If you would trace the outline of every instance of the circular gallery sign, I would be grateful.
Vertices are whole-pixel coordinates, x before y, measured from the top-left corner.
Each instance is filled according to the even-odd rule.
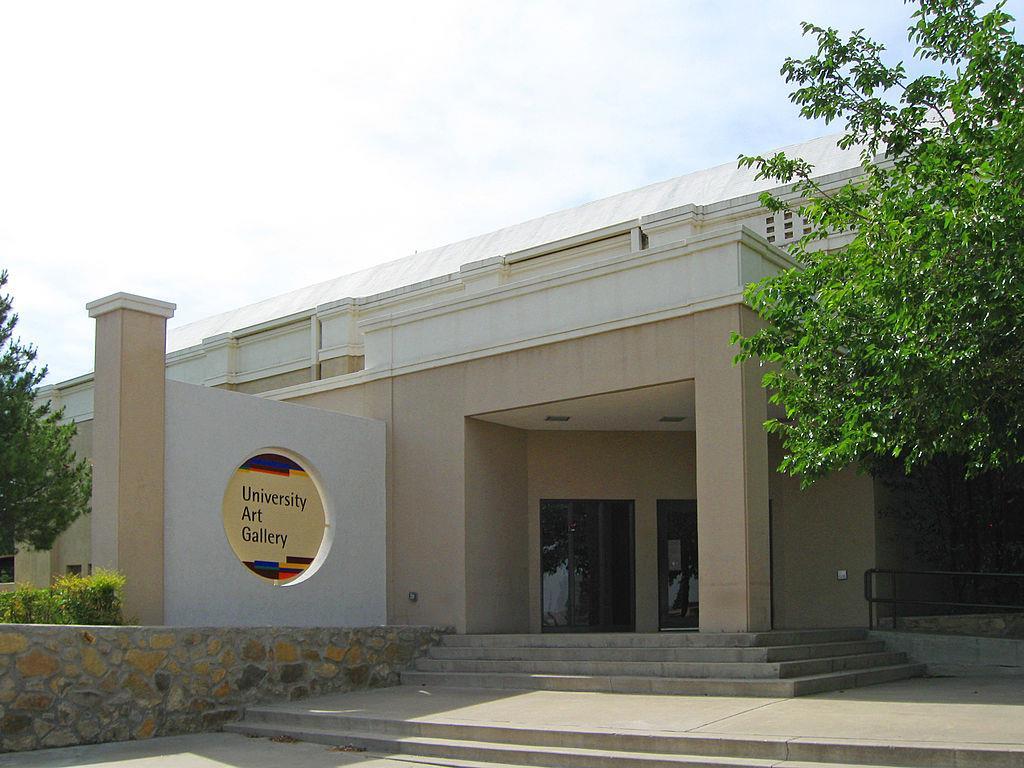
[[[311,566],[323,543],[327,525],[324,503],[311,476],[298,462],[281,454],[268,452],[252,456],[233,473],[225,491],[222,508],[224,529],[231,547],[241,562],[260,577],[279,583],[291,581],[302,575]]]

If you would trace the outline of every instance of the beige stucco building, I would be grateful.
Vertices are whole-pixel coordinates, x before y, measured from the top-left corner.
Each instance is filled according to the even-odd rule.
[[[117,565],[143,587],[131,599],[149,622],[165,620],[165,510],[146,501],[164,480],[164,378],[380,421],[385,425],[386,620],[396,623],[453,625],[462,632],[496,632],[695,629],[707,632],[864,625],[868,617],[860,576],[885,560],[876,526],[876,490],[870,478],[849,469],[801,491],[797,480],[777,473],[781,446],[762,429],[769,410],[757,364],[734,365],[730,334],[753,330],[758,319],[742,303],[746,284],[794,265],[783,248],[805,231],[797,215],[767,213],[757,200],[769,184],[732,163],[656,184],[349,275],[168,331],[166,351],[162,328],[172,308],[159,302],[90,304],[97,319],[97,371],[42,391],[79,424],[79,448],[99,465],[94,515],[75,523],[50,553],[19,553],[16,577],[38,581],[91,563]],[[826,188],[860,172],[857,153],[840,151],[828,136],[788,150],[814,163]],[[838,234],[820,245],[838,248],[849,235]],[[125,432],[131,424],[149,424],[134,438]],[[220,515],[215,503],[196,514]]]

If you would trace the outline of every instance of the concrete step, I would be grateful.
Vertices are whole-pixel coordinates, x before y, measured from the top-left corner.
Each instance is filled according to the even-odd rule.
[[[515,764],[490,762],[411,755],[402,755],[401,761],[412,765],[435,766],[439,768],[531,768],[523,763]],[[795,761],[780,761],[771,764],[772,768],[880,768],[876,765],[870,766],[861,764],[843,763],[828,763]],[[762,761],[755,762],[745,761],[740,759],[724,763],[725,767],[743,768],[743,766],[756,766],[763,765]],[[677,763],[677,765],[692,766],[692,763]],[[722,768],[723,763],[716,763],[717,768]]]
[[[810,768],[814,766],[975,766],[979,768],[1001,768],[1024,765],[1024,751],[1018,746],[991,746],[805,738],[657,732],[649,733],[544,728],[488,723],[452,723],[365,717],[295,708],[251,707],[242,722],[226,724],[224,730],[262,736],[286,735],[302,740],[335,745],[351,744],[383,755],[402,755],[400,759],[447,765],[517,766],[630,767],[714,766]]]
[[[515,764],[475,761],[458,759],[454,760],[438,757],[428,757],[413,755],[402,755],[401,761],[412,765],[435,766],[439,768],[531,768],[523,763]],[[902,768],[899,766],[884,766],[848,763],[792,761],[787,760],[770,763],[773,768]],[[752,761],[740,759],[734,759],[725,763],[714,763],[719,768],[731,766],[736,768],[763,766],[763,761]],[[692,763],[678,763],[675,765],[692,766]],[[1015,765],[1011,768],[1020,768]]]
[[[549,768],[774,768],[779,761],[745,758],[699,756],[560,747],[542,748],[526,745],[420,737],[388,737],[366,732],[353,732],[341,735],[331,731],[307,728],[291,728],[285,731],[270,725],[249,724],[243,721],[224,727],[231,732],[268,737],[287,735],[303,741],[358,747],[382,756],[415,757],[417,762],[437,765],[436,759],[448,760],[450,765],[465,765],[466,760],[485,765],[503,764],[513,766],[545,766]]]
[[[456,759],[455,760],[438,757],[426,757],[414,755],[402,755],[402,762],[415,765],[432,766],[443,768],[530,768],[522,763],[516,764],[488,762]],[[847,763],[830,763],[795,761],[780,761],[769,764],[774,768],[881,768],[877,765],[870,765]],[[733,759],[723,764],[727,767],[741,768],[745,766],[763,766],[763,761],[754,761],[739,759]],[[692,766],[692,763],[678,763],[675,765]],[[722,763],[714,763],[719,768],[723,767]],[[894,765],[887,768],[900,768]]]
[[[660,677],[652,675],[584,675],[483,672],[435,672],[412,670],[401,672],[402,683],[407,685],[448,687],[629,693],[777,697],[788,697],[861,686],[918,676],[924,673],[924,665],[904,663],[894,665],[775,679],[692,677]]]
[[[885,642],[865,640],[780,646],[746,647],[709,647],[687,646],[649,647],[602,647],[458,646],[440,645],[429,648],[429,658],[451,660],[463,659],[525,661],[531,660],[578,661],[715,662],[774,662],[883,652],[885,648]]]
[[[765,759],[783,759],[786,754],[787,737],[737,737],[716,734],[698,735],[682,732],[677,735],[668,735],[663,732],[654,733],[566,728],[562,729],[476,722],[440,722],[369,717],[322,711],[302,711],[295,708],[284,710],[258,706],[247,709],[243,724],[275,727],[287,732],[293,729],[318,730],[337,734],[366,733],[395,738],[416,737],[549,747],[566,747],[611,750],[674,752],[695,755],[759,757]]]
[[[925,675],[927,665],[913,662],[908,662],[903,664],[859,670],[854,670],[817,675],[811,675],[799,678],[790,678],[794,685],[792,696],[799,696],[866,686],[896,681]]]
[[[774,679],[796,677],[839,671],[901,664],[906,662],[906,654],[887,652],[872,653],[780,662],[719,662],[715,661],[669,662],[645,661],[533,660],[446,659],[422,658],[416,661],[416,670],[430,672],[543,674],[605,676],[650,676],[684,678],[743,678]]]
[[[656,633],[573,633],[445,635],[441,644],[448,647],[493,647],[505,648],[528,647],[555,648],[655,648],[678,647],[768,647],[858,641],[867,639],[867,631],[860,628],[783,631],[748,633],[664,632]]]
[[[875,653],[829,657],[777,663],[781,678],[807,677],[829,673],[857,671],[899,666],[908,664],[907,654],[901,652],[879,652]]]

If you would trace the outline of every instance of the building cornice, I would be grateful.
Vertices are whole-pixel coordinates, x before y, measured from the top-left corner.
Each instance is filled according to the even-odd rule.
[[[169,318],[173,317],[177,305],[173,303],[123,292],[119,292],[90,302],[86,306],[89,316],[95,318],[119,310],[127,310]]]

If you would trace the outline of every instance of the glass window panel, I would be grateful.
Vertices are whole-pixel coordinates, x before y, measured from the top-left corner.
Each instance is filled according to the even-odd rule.
[[[570,618],[569,567],[569,504],[562,502],[542,502],[541,517],[542,608],[542,624],[546,627],[564,627],[569,625]]]

